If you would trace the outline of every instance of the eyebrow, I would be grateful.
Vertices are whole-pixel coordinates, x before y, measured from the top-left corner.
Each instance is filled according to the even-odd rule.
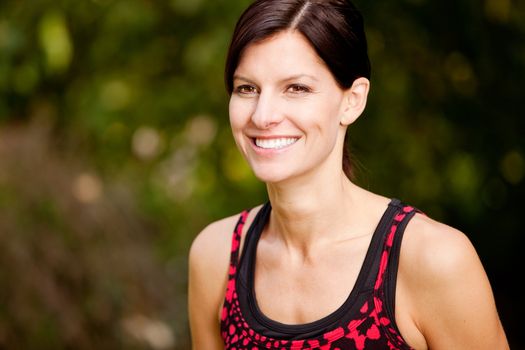
[[[293,75],[280,80],[279,83],[286,82],[293,80],[296,80],[302,78],[308,78],[314,81],[318,82],[319,80],[315,77],[311,75],[305,74],[296,74],[298,75]],[[256,84],[254,81],[244,76],[235,74],[233,77],[233,80],[241,80],[249,83]]]

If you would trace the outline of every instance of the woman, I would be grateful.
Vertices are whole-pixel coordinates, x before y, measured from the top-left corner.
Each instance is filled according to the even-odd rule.
[[[344,147],[347,129],[364,110],[370,85],[370,68],[361,15],[348,0],[258,0],[242,14],[235,30],[226,63],[226,80],[230,97],[230,121],[236,144],[257,177],[267,185],[269,203],[208,225],[195,240],[190,251],[189,307],[193,346],[197,349],[508,349],[507,341],[498,316],[490,285],[475,250],[464,234],[427,217],[411,207],[367,191],[352,183],[350,163]]]

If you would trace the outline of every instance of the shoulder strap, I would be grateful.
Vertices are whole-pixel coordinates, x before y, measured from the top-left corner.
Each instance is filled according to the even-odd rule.
[[[387,284],[391,287],[393,292],[395,292],[395,287],[397,278],[398,266],[399,262],[402,239],[406,228],[408,224],[413,217],[417,213],[421,213],[421,211],[413,207],[404,205],[401,212],[396,216],[397,223],[397,227],[391,239],[391,248],[389,254],[389,259],[387,269],[389,271]]]
[[[232,240],[230,256],[230,267],[237,267],[238,261],[239,251],[243,228],[249,213],[249,210],[244,210],[240,215],[232,235]]]
[[[382,262],[380,274],[382,274],[383,285],[379,288],[382,292],[382,296],[385,312],[393,323],[392,326],[399,334],[395,320],[395,304],[396,286],[399,262],[402,239],[407,225],[416,213],[422,213],[421,211],[411,206],[400,203],[398,211],[384,245],[383,254],[386,255],[386,261]]]
[[[384,279],[394,277],[394,280],[397,275],[397,265],[399,257],[400,247],[403,234],[406,227],[411,218],[418,212],[415,208],[403,204],[399,202],[395,204],[398,208],[392,222],[385,235],[382,250],[380,266],[374,289],[377,290],[381,288],[384,283]],[[389,274],[385,274],[387,267],[390,268]]]

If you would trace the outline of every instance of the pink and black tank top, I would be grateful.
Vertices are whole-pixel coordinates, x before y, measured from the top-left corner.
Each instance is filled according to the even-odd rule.
[[[242,256],[239,260],[239,249],[242,230],[249,211],[242,212],[233,234],[231,256],[227,289],[221,316],[221,335],[225,344],[225,349],[236,350],[274,349],[284,350],[329,349],[335,350],[412,349],[403,339],[396,325],[394,315],[396,281],[402,235],[407,224],[417,211],[412,207],[404,205],[397,199],[393,199],[381,219],[374,233],[356,282],[346,301],[337,310],[325,317],[312,323],[297,325],[288,325],[277,322],[266,317],[257,306],[254,290],[255,259],[257,244],[264,227],[269,219],[271,208],[269,203],[265,204],[256,216],[248,231]]]

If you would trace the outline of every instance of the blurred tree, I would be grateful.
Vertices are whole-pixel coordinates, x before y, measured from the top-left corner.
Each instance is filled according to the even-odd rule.
[[[0,348],[95,348],[188,348],[185,308],[186,253],[193,236],[208,222],[265,201],[265,188],[253,176],[236,149],[229,131],[226,95],[222,78],[225,54],[235,21],[250,1],[171,0],[167,1],[136,0],[36,1],[3,0],[0,4],[0,258]],[[503,321],[514,349],[518,345],[517,289],[512,284],[520,256],[525,168],[524,121],[519,110],[525,66],[525,3],[511,0],[454,1],[402,0],[357,1],[366,20],[373,70],[372,91],[366,113],[350,130],[360,185],[415,204],[429,214],[466,232],[475,244],[492,281]]]

